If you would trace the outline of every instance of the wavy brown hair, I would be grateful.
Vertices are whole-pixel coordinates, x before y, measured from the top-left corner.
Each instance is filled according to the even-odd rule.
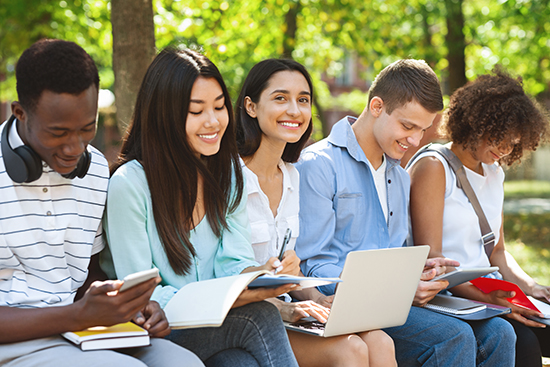
[[[482,75],[472,82],[460,88],[451,96],[449,106],[444,114],[439,131],[442,136],[470,150],[475,151],[482,140],[487,137],[490,144],[497,146],[503,143],[512,144],[511,139],[516,136],[520,138],[519,142],[513,145],[513,151],[499,162],[509,165],[522,158],[524,150],[535,151],[541,140],[546,137],[548,126],[548,119],[546,114],[538,104],[524,92],[521,78],[514,79],[502,67],[496,67],[492,74]]]
[[[198,223],[193,223],[193,212],[197,198],[197,186],[199,174],[203,179],[203,192],[206,217],[215,235],[220,238],[224,229],[228,229],[226,215],[237,208],[243,193],[243,180],[235,138],[235,126],[229,93],[217,67],[205,56],[192,50],[180,50],[166,49],[159,53],[147,70],[139,91],[131,124],[127,131],[118,160],[111,168],[111,174],[127,161],[138,160],[143,166],[151,195],[153,215],[160,238],[170,264],[176,274],[184,275],[188,273],[196,252],[189,239],[190,230]],[[197,157],[187,140],[186,125],[192,88],[197,77],[212,78],[218,82],[223,92],[229,122],[221,141],[220,150],[212,156]]]

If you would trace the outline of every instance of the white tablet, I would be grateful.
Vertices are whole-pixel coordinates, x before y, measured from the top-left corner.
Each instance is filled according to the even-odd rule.
[[[443,274],[433,278],[429,281],[446,280],[450,283],[447,288],[451,288],[462,283],[466,282],[479,277],[499,270],[500,269],[496,266],[492,267],[465,268],[460,268],[448,273]]]

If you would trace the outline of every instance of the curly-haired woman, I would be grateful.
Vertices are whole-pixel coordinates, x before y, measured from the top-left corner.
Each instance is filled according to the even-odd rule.
[[[492,230],[496,234],[495,245],[489,259],[484,250],[478,218],[464,191],[458,187],[456,175],[442,156],[432,151],[420,154],[412,163],[409,170],[411,177],[411,217],[412,237],[415,245],[426,244],[431,246],[430,257],[444,256],[458,260],[463,267],[498,266],[500,271],[493,276],[515,283],[527,294],[546,301],[550,301],[550,287],[540,285],[524,272],[511,255],[506,251],[503,234],[502,213],[504,194],[503,188],[504,174],[500,164],[510,165],[520,159],[525,151],[534,151],[546,133],[548,121],[544,113],[525,93],[520,79],[515,79],[498,67],[493,74],[480,76],[477,80],[459,89],[451,96],[450,105],[444,116],[440,132],[451,142],[446,145],[460,160],[465,167],[466,175],[479,201]],[[506,299],[513,296],[511,292],[497,291],[485,294],[469,282],[450,289],[453,294],[462,297],[511,307],[512,313],[507,317],[517,333],[516,356],[516,366],[541,366],[541,349],[547,355],[545,348],[550,349],[549,336],[543,325],[529,319],[539,313],[510,304]]]

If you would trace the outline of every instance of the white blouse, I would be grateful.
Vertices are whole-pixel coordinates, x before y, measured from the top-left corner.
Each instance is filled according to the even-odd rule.
[[[443,219],[442,253],[446,257],[459,261],[462,267],[480,267],[491,266],[483,247],[478,218],[473,208],[463,190],[457,187],[457,179],[454,172],[443,157],[437,153],[427,152],[420,155],[416,161],[422,157],[431,156],[436,157],[444,166],[446,179],[444,212]],[[495,244],[499,241],[502,218],[502,212],[504,196],[503,184],[504,180],[504,172],[497,162],[491,165],[482,164],[484,174],[481,175],[465,167],[467,177],[477,197],[491,227],[495,235]]]
[[[285,250],[294,250],[296,239],[299,234],[299,174],[295,167],[291,164],[280,161],[278,166],[283,174],[283,193],[277,211],[277,215],[274,217],[269,204],[269,199],[261,189],[258,178],[241,160],[243,171],[246,178],[248,197],[247,207],[251,228],[251,239],[256,261],[261,264],[265,264],[270,257],[278,257],[285,233],[289,227],[292,232],[291,238]]]

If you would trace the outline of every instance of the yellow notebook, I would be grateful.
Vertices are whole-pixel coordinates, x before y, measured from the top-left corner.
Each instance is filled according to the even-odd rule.
[[[61,335],[78,346],[83,350],[112,349],[135,347],[146,346],[150,344],[150,340],[147,330],[131,322],[127,322],[107,327],[101,326],[89,328],[85,330],[76,332],[66,332]]]

